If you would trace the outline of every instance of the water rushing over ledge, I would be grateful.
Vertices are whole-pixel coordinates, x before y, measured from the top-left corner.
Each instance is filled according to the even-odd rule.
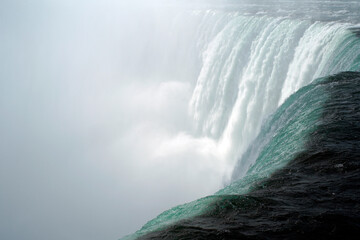
[[[301,108],[292,108],[291,104],[283,104],[291,111],[297,111],[304,114],[301,118],[291,114],[285,117],[308,130],[307,134],[303,135],[289,131],[291,124],[277,130],[277,134],[288,134],[287,138],[305,138],[305,148],[293,156],[288,156],[288,143],[281,141],[274,146],[270,146],[279,140],[275,135],[267,145],[262,147],[262,152],[267,152],[271,147],[271,156],[259,157],[254,165],[262,165],[268,161],[274,166],[284,158],[288,158],[286,164],[271,171],[259,178],[251,184],[249,191],[243,192],[236,183],[212,197],[211,201],[204,199],[198,200],[196,204],[201,206],[204,210],[199,214],[179,221],[150,232],[146,232],[146,226],[140,231],[137,239],[282,239],[286,238],[297,239],[316,239],[320,238],[337,239],[344,237],[355,240],[360,231],[359,223],[360,219],[359,203],[360,161],[360,124],[360,72],[345,72],[322,79],[300,90],[291,97]],[[190,211],[195,211],[193,203],[182,208],[183,212],[188,206]],[[238,180],[239,184],[245,185],[244,179]],[[315,121],[311,125],[304,119]],[[326,97],[317,95],[321,91]],[[180,209],[173,209],[174,215]]]

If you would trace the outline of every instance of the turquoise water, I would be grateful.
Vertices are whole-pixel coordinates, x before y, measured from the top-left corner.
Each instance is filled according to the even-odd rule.
[[[347,235],[346,239],[355,239],[359,230],[360,210],[356,207],[359,202],[360,165],[359,161],[360,153],[359,147],[360,135],[360,90],[360,72],[344,72],[318,80],[312,84],[301,89],[290,98],[265,125],[272,126],[273,130],[264,129],[265,135],[259,136],[255,142],[259,144],[260,152],[255,162],[243,179],[237,180],[214,196],[211,202],[200,200],[199,205],[204,204],[204,211],[199,215],[179,221],[174,224],[146,235],[140,239],[263,239],[340,239]],[[301,153],[294,153],[302,147]],[[326,97],[318,95],[323,93]],[[251,145],[251,149],[257,148]]]

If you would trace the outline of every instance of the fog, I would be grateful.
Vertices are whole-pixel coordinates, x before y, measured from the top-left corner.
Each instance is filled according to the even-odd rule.
[[[35,1],[5,0],[0,3],[0,181],[0,238],[8,240],[17,239],[51,240],[62,239],[117,239],[138,229],[146,222],[170,207],[213,193],[221,186],[223,171],[212,140],[204,137],[194,137],[192,124],[188,112],[188,107],[198,72],[199,59],[193,42],[195,28],[184,20],[177,29],[172,28],[174,17],[180,9],[177,5],[146,1],[81,1],[59,0]]]

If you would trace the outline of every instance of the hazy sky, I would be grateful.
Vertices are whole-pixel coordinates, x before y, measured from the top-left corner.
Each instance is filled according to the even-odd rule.
[[[0,3],[0,211],[0,239],[13,240],[116,239],[137,230],[144,223],[170,207],[214,192],[221,184],[221,174],[211,150],[213,144],[209,139],[191,137],[191,123],[188,118],[188,104],[196,78],[197,70],[195,53],[184,51],[183,46],[191,47],[192,29],[184,23],[181,29],[171,32],[174,9],[164,9],[154,4],[145,4],[141,0],[134,3],[110,1],[77,1],[51,0],[35,1],[5,0]]]
[[[216,137],[207,137],[195,130],[194,122],[189,112],[189,104],[200,70],[202,61],[217,58],[217,51],[225,50],[227,31],[219,38],[215,37],[220,25],[210,19],[201,26],[203,15],[183,10],[191,6],[183,0],[1,0],[0,5],[0,240],[97,240],[116,239],[133,232],[166,209],[213,193],[221,187],[226,173],[230,172],[227,160],[235,162],[239,144],[245,149],[249,136],[254,137],[262,121],[252,124],[254,119],[260,120],[254,108],[254,118],[249,117],[247,122],[238,120],[238,111],[234,111],[236,127],[230,120],[230,134],[225,134],[225,148],[217,144]],[[320,9],[330,7],[317,0],[309,12],[307,2],[300,9],[298,3],[291,5],[290,13],[300,13],[300,16],[315,15],[315,19],[333,19],[334,13],[326,10],[322,16]],[[212,112],[217,92],[204,87],[204,112]],[[358,23],[358,7],[351,6],[347,16],[337,10],[338,19],[349,19]],[[275,13],[282,4],[259,4],[270,13]],[[252,126],[244,142],[238,131],[243,126]],[[213,73],[211,65],[204,65],[205,78]],[[252,73],[248,82],[262,80]],[[266,66],[271,70],[273,65],[263,65],[259,56],[258,67]],[[221,66],[214,61],[215,66],[227,77]],[[223,154],[235,150],[232,159]],[[248,109],[244,101],[239,108]],[[225,100],[234,103],[234,98],[230,97]],[[233,134],[238,141],[232,142]],[[237,89],[228,87],[230,92]],[[233,7],[231,0],[228,9]],[[192,3],[202,1],[188,0]],[[260,96],[258,103],[263,103]]]

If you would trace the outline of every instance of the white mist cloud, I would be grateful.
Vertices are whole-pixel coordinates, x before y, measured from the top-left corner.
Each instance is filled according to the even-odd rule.
[[[191,135],[192,124],[188,117],[188,103],[192,93],[196,68],[189,59],[196,59],[195,53],[183,46],[191,43],[192,29],[184,25],[179,34],[184,40],[178,42],[176,32],[167,32],[172,23],[167,20],[173,13],[154,7],[144,7],[139,0],[135,3],[108,1],[6,1],[1,3],[0,40],[0,117],[0,238],[9,240],[16,239],[52,240],[63,239],[115,239],[132,232],[167,208],[212,193],[219,187],[222,172],[212,139],[196,138]]]

